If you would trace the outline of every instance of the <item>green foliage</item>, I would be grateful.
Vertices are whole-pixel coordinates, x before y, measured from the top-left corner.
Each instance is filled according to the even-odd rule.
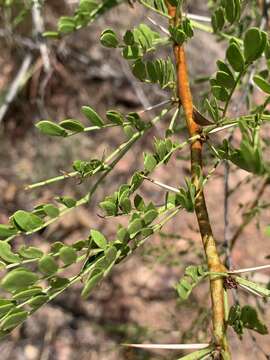
[[[269,177],[269,165],[263,154],[270,142],[261,135],[261,128],[270,118],[267,108],[270,94],[269,73],[270,48],[268,34],[262,30],[257,18],[258,9],[252,4],[244,5],[241,0],[209,1],[212,27],[193,20],[189,14],[182,14],[181,21],[169,21],[164,35],[164,29],[157,23],[155,30],[143,22],[131,29],[126,29],[121,36],[110,28],[103,29],[99,39],[103,46],[118,52],[129,65],[135,78],[150,85],[156,84],[166,92],[167,101],[142,111],[125,113],[115,109],[104,111],[102,117],[89,104],[80,109],[86,120],[68,119],[58,121],[42,120],[35,125],[42,134],[57,137],[60,142],[73,135],[83,136],[87,132],[104,131],[108,128],[117,126],[120,134],[126,139],[106,157],[99,159],[85,155],[85,159],[71,160],[71,166],[73,171],[29,186],[30,189],[75,177],[82,181],[97,176],[87,193],[79,200],[63,194],[55,198],[57,206],[52,202],[39,204],[31,210],[19,210],[11,214],[8,224],[0,224],[0,267],[4,272],[0,285],[4,296],[0,300],[0,336],[6,335],[39,308],[77,282],[83,282],[82,297],[87,299],[95,287],[99,285],[115,266],[130,255],[152,235],[160,232],[164,225],[182,209],[192,213],[200,200],[203,188],[216,167],[205,176],[200,166],[193,167],[193,177],[185,177],[185,186],[175,188],[148,176],[160,166],[166,166],[173,155],[195,141],[206,144],[211,151],[211,156],[205,150],[203,163],[230,161],[235,167],[260,177]],[[104,184],[104,180],[133,145],[148,133],[147,142],[150,146],[145,150],[143,141],[140,157],[141,166],[110,195],[106,190],[104,198],[100,201],[99,206],[105,218],[112,218],[116,224],[118,216],[125,216],[125,225],[118,224],[114,236],[105,236],[99,229],[91,229],[88,238],[70,243],[55,241],[47,252],[26,243],[20,246],[14,239],[18,234],[25,236],[34,234],[80,206],[91,202],[95,192]],[[210,88],[205,90],[200,108],[210,116],[211,122],[194,106],[193,117],[201,128],[191,139],[183,129],[182,109],[177,88],[176,68],[172,53],[162,58],[158,52],[161,47],[176,48],[188,42],[194,36],[195,27],[213,34],[213,38],[226,43],[225,58],[216,60],[216,73],[205,76],[210,82]],[[80,0],[73,16],[63,16],[59,19],[57,31],[46,31],[45,36],[58,38],[88,25],[98,17],[118,4],[121,0]],[[259,318],[257,310],[249,305],[242,306],[238,304],[231,307],[227,322],[241,338],[246,327],[261,334],[267,334],[267,328]],[[195,286],[205,278],[228,277],[227,273],[217,274],[209,273],[206,267],[193,265],[186,268],[183,276],[175,287],[180,300],[185,300],[189,298]],[[238,292],[241,287],[253,294],[267,299],[270,295],[270,290],[260,284],[235,275],[230,275]],[[164,191],[164,200],[161,204],[146,200],[142,186],[145,180]],[[140,5],[170,20],[166,4],[164,0],[139,0]],[[12,20],[12,31],[24,20],[32,5],[24,7],[16,1],[5,1],[2,8],[6,11],[17,5],[20,14]],[[219,349],[211,345],[205,349],[193,352],[180,359],[202,359],[221,356]],[[236,119],[232,117],[235,105],[234,95],[237,90],[243,98],[244,115]],[[252,97],[254,84],[267,95],[261,104],[256,103]],[[225,132],[228,127],[240,129],[241,139],[232,141],[233,136]],[[158,138],[154,138],[149,131],[162,119],[163,123]],[[170,0],[170,4],[176,7],[176,14],[180,16],[182,1]],[[181,136],[187,137],[182,143],[177,141]],[[208,56],[206,43],[203,56]],[[222,132],[220,137],[215,137],[215,132]],[[150,109],[155,115],[149,116]],[[75,275],[69,275],[74,269]],[[165,117],[170,117],[168,124]],[[181,135],[177,135],[181,127]]]
[[[245,328],[250,329],[259,333],[263,335],[268,334],[268,331],[266,325],[262,323],[258,317],[256,309],[249,305],[245,305],[245,306],[241,308],[240,305],[233,305],[230,309],[228,320],[228,324],[233,327],[234,330],[241,339]]]
[[[200,265],[201,266],[188,266],[185,270],[185,272],[183,278],[177,283],[175,287],[178,294],[181,300],[187,300],[191,293],[193,289],[200,281],[204,279],[206,275],[206,271],[205,267]]]

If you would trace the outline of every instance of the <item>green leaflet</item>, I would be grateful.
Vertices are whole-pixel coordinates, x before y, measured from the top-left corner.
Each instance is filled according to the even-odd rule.
[[[225,88],[220,86],[212,86],[212,92],[215,98],[218,100],[225,102],[228,100],[229,96],[229,95]]]
[[[135,218],[134,220],[129,223],[128,230],[130,237],[132,238],[145,226],[140,218]]]
[[[233,24],[240,16],[240,0],[226,0],[225,3],[225,14],[227,19],[230,24]]]
[[[9,237],[15,235],[17,233],[17,229],[9,225],[0,224],[0,240],[4,240]]]
[[[13,292],[25,289],[30,286],[36,283],[39,279],[38,275],[25,268],[17,268],[7,273],[4,277],[1,282],[1,287],[5,290],[11,292]]]
[[[258,75],[255,75],[253,78],[254,83],[258,86],[261,90],[269,95],[270,95],[270,83],[262,77]]]
[[[82,108],[82,112],[94,126],[101,127],[104,125],[102,118],[89,106],[83,106]]]
[[[67,130],[71,131],[75,133],[82,132],[84,129],[84,127],[82,123],[77,120],[69,119],[67,119],[60,122],[59,125],[66,130]]]
[[[178,294],[181,299],[184,300],[188,299],[188,298],[192,291],[195,286],[204,278],[206,274],[206,270],[205,267],[200,265],[201,266],[188,266],[185,271],[184,276],[176,285],[175,287]]]
[[[216,32],[221,31],[225,23],[225,15],[224,10],[222,7],[218,7],[220,8],[217,8],[213,14],[212,13],[211,21],[214,32]]]
[[[111,246],[104,252],[104,256],[99,259],[93,264],[93,268],[86,281],[85,280],[85,285],[81,294],[83,298],[87,298],[89,295],[92,289],[104,278],[111,269],[120,254],[115,247],[116,246]]]
[[[25,300],[33,297],[34,296],[42,294],[42,290],[44,290],[40,287],[33,287],[29,289],[16,291],[13,295],[13,299],[16,300]]]
[[[154,155],[150,154],[144,154],[144,164],[145,170],[150,172],[153,171],[157,164],[157,161]]]
[[[102,280],[103,276],[103,272],[99,272],[88,278],[88,279],[81,294],[81,295],[84,299],[88,297],[92,289]]]
[[[114,31],[110,29],[103,30],[100,36],[100,41],[103,46],[111,48],[115,48],[118,46],[119,42],[116,35]]]
[[[18,250],[18,254],[24,258],[29,259],[37,259],[43,256],[43,251],[42,251],[38,248],[31,246],[28,247],[24,245]]]
[[[250,63],[258,59],[263,53],[266,45],[267,39],[267,34],[257,28],[253,27],[253,28],[248,29],[246,33],[245,32],[244,43],[244,53],[246,61],[246,62]]]
[[[63,196],[56,198],[57,201],[63,204],[68,208],[72,208],[72,207],[76,206],[76,200],[68,196]]]
[[[12,220],[15,225],[20,231],[25,232],[31,231],[36,229],[43,225],[43,220],[38,216],[32,213],[21,210],[17,210],[14,214],[13,213]]]
[[[119,112],[114,110],[110,110],[106,112],[106,116],[108,120],[117,125],[122,125],[124,120],[124,119],[123,115]]]
[[[153,31],[150,27],[145,24],[140,24],[138,27],[133,30],[133,35],[135,44],[140,47],[143,53],[147,52],[150,48],[151,50],[155,44],[157,39],[160,39],[160,36],[158,32]]]
[[[58,217],[60,212],[58,208],[51,204],[47,204],[43,206],[43,210],[45,213],[45,214],[51,218],[53,218]]]
[[[76,262],[77,258],[77,254],[74,248],[70,246],[62,246],[59,252],[59,256],[61,260],[62,260],[65,265],[69,265]]]
[[[51,136],[57,136],[64,137],[68,135],[68,134],[64,128],[57,124],[51,121],[47,120],[44,120],[39,122],[35,125],[43,134]]]
[[[92,229],[90,232],[91,238],[94,242],[99,248],[104,249],[107,247],[107,241],[103,234],[97,230]]]
[[[10,263],[16,263],[20,262],[20,256],[17,254],[13,253],[10,244],[4,241],[0,241],[0,258],[2,258],[5,262]]]
[[[237,282],[241,285],[241,284],[262,295],[262,296],[269,297],[270,297],[270,290],[267,288],[263,286],[252,281],[250,281],[244,278],[237,276],[236,279]]]
[[[229,63],[236,72],[241,72],[243,71],[245,66],[245,62],[244,57],[239,47],[236,43],[235,44],[234,42],[230,44],[226,52],[226,57]]]
[[[40,294],[42,295],[37,295],[30,299],[32,300],[28,301],[28,305],[32,307],[33,308],[37,308],[41,306],[46,303],[49,299],[49,296],[44,294]]]
[[[44,255],[39,261],[38,265],[39,271],[45,275],[51,276],[52,275],[57,272],[58,268],[58,266],[53,257],[54,256],[48,255]]]
[[[189,354],[178,359],[179,360],[197,360],[204,359],[209,353],[209,355],[213,352],[214,348],[213,347],[209,347],[209,348],[204,349],[193,352]]]
[[[216,75],[216,80],[218,84],[219,85],[228,89],[232,89],[235,84],[235,81],[233,76],[231,76],[226,72],[222,71],[218,71]]]
[[[0,304],[0,318],[2,318],[4,316],[15,307],[15,303],[7,300],[8,301],[4,304],[5,303]]]
[[[144,220],[145,225],[148,225],[153,222],[153,221],[158,215],[158,211],[156,209],[152,209],[148,211],[144,214],[143,218],[143,222]]]
[[[268,332],[266,325],[261,322],[258,316],[258,314],[255,308],[249,305],[244,305],[246,306],[242,307],[238,304],[231,306],[229,313],[228,320],[228,324],[233,327],[234,330],[241,339],[245,328],[255,331],[263,335],[267,334]]]
[[[20,311],[17,312],[9,315],[6,317],[0,322],[0,326],[1,330],[5,330],[3,331],[9,330],[14,328],[26,320],[29,312],[20,310]]]

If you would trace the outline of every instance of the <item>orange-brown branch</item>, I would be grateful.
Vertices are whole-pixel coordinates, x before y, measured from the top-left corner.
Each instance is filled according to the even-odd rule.
[[[195,209],[197,218],[209,269],[212,272],[223,272],[224,268],[220,261],[209,218],[203,191],[199,187],[199,182],[197,169],[199,166],[202,170],[202,148],[203,144],[201,140],[197,140],[191,144],[191,170],[194,183],[200,195],[196,198]],[[174,48],[177,70],[177,88],[180,101],[184,111],[187,126],[190,137],[200,133],[201,129],[199,125],[194,121],[193,114],[193,102],[189,82],[185,53],[184,47],[175,44]],[[225,319],[223,279],[215,276],[210,278],[210,287],[211,291],[213,327],[214,338],[216,345],[222,349],[226,354],[226,358],[229,359],[229,350],[228,352],[225,331]],[[172,17],[171,24],[179,24],[180,18],[176,13],[176,9],[169,4],[167,4],[169,15]]]

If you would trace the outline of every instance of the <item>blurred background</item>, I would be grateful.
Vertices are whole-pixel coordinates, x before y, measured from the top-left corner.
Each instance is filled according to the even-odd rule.
[[[80,110],[82,105],[90,105],[102,115],[109,109],[117,109],[123,112],[139,111],[169,98],[169,93],[154,86],[142,84],[133,77],[126,62],[115,49],[109,50],[100,45],[99,36],[104,28],[111,27],[121,34],[144,21],[152,26],[146,16],[150,16],[162,25],[161,20],[137,4],[123,3],[85,28],[59,40],[49,40],[46,44],[47,58],[41,55],[32,10],[20,12],[21,0],[9,12],[0,5],[0,223],[6,223],[10,215],[18,209],[30,210],[39,203],[50,201],[56,196],[69,195],[79,198],[88,190],[93,180],[87,180],[80,185],[76,179],[67,179],[63,182],[28,192],[24,190],[24,185],[70,171],[73,160],[101,158],[124,140],[121,130],[115,128],[60,140],[41,135],[33,125],[41,119],[61,120],[71,118],[86,122]],[[173,287],[188,264],[200,264],[204,259],[197,225],[192,214],[181,213],[133,255],[115,268],[109,277],[95,290],[86,302],[79,297],[82,285],[78,284],[41,309],[0,344],[1,360],[148,360],[175,359],[182,354],[172,351],[150,352],[123,348],[122,343],[152,342],[157,343],[205,342],[209,340],[210,313],[208,283],[198,286],[187,302],[180,302]],[[50,243],[59,240],[68,244],[88,236],[89,228],[101,229],[112,240],[118,225],[110,219],[102,219],[97,204],[130,178],[132,171],[143,167],[142,150],[151,150],[153,136],[162,137],[171,119],[167,117],[145,136],[119,163],[111,175],[100,188],[90,205],[80,207],[62,218],[44,231],[27,238],[27,242],[48,250]],[[215,60],[224,57],[225,43],[215,41],[212,35],[197,30],[187,49],[189,68],[195,101],[207,90],[207,84],[195,80],[215,73]],[[249,267],[267,263],[266,256],[270,254],[270,243],[264,231],[269,222],[269,210],[246,226],[239,237],[232,256],[235,268]],[[254,202],[261,185],[260,180],[248,181],[248,173],[232,169],[229,184],[232,191],[229,203],[229,232],[231,237],[242,223],[244,214]],[[207,202],[215,235],[221,247],[224,238],[223,207],[224,169],[220,166],[206,187]],[[235,359],[266,359],[270,351],[269,336],[262,336],[247,332],[242,342],[229,331]],[[173,157],[169,164],[158,168],[152,177],[172,186],[179,187],[189,173],[188,150]],[[79,1],[73,0],[46,0],[41,10],[45,30],[55,30],[59,16],[73,14]],[[146,182],[141,191],[147,199],[160,204],[164,199],[165,191]],[[208,16],[207,1],[190,0],[188,12]],[[254,297],[239,293],[245,303],[256,304]],[[232,116],[244,113],[237,97],[234,102],[238,105]],[[270,194],[266,187],[258,200],[266,201]],[[268,320],[267,304],[257,303]],[[269,283],[267,272],[259,275],[262,282]],[[156,112],[149,112],[146,117],[150,120]],[[184,140],[184,129],[179,136]],[[23,74],[18,86],[18,77]]]

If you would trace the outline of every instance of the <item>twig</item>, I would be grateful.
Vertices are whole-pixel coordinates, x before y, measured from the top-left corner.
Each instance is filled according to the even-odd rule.
[[[186,15],[189,19],[202,22],[211,23],[211,18],[209,17],[199,15],[190,13],[187,13]]]
[[[28,71],[31,64],[32,59],[32,55],[31,54],[27,54],[24,59],[18,72],[11,84],[8,92],[5,98],[4,102],[0,108],[0,124],[3,119],[8,109],[10,104],[12,103],[20,89],[24,84],[25,82],[26,74]]]
[[[51,67],[49,55],[49,50],[46,43],[44,37],[43,39],[42,34],[44,31],[44,23],[43,18],[41,15],[41,5],[43,1],[38,0],[34,0],[33,3],[32,9],[32,13],[33,23],[35,28],[36,38],[40,51],[41,56],[43,60],[44,69],[47,74],[51,71]]]
[[[230,241],[230,248],[233,249],[237,240],[242,233],[246,226],[250,223],[254,216],[245,216],[242,222],[238,228],[235,232]],[[269,183],[269,178],[266,178],[263,183],[256,196],[256,197],[252,203],[249,208],[251,210],[255,208],[257,206],[260,199],[263,195],[266,188]]]
[[[38,48],[38,46],[34,43],[32,39],[25,37],[22,36],[18,34],[12,34],[12,40],[16,42],[16,45],[20,46],[22,45],[26,47],[31,50],[39,49]],[[7,36],[11,35],[7,29],[0,29],[0,37],[6,38]]]
[[[200,344],[122,344],[123,346],[128,347],[138,348],[149,349],[158,349],[177,350],[191,350],[204,349],[208,347],[209,347],[210,344],[204,343]]]
[[[270,267],[269,263],[268,265],[264,265],[255,267],[239,269],[235,270],[228,271],[229,274],[236,274],[248,272],[261,271],[259,270],[269,269]]]
[[[156,185],[169,191],[171,191],[175,193],[178,193],[179,195],[179,189],[176,188],[165,184],[157,180],[155,180],[149,177],[142,174],[140,176],[142,177],[148,181]]]
[[[159,103],[146,108],[138,112],[139,116],[140,115],[148,111],[151,111],[167,104],[173,101],[170,99],[166,100],[165,100]]]
[[[168,30],[158,23],[153,19],[151,17],[147,16],[147,18],[152,24],[156,26],[164,33],[169,36],[170,36],[170,34]]]

